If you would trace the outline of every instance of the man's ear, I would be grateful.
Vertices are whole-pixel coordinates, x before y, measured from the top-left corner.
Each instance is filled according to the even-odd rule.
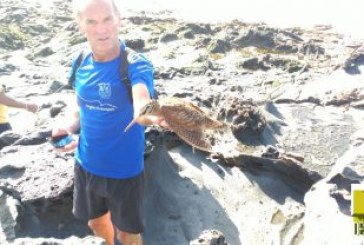
[[[120,15],[118,18],[118,27],[119,31],[125,27],[124,25],[124,21],[123,23],[122,19]]]
[[[82,24],[80,19],[77,20],[77,25],[80,33],[83,34],[85,33],[84,28]]]

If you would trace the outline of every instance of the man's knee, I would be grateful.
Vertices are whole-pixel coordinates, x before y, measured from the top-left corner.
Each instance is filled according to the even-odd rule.
[[[142,239],[141,234],[130,233],[122,231],[118,229],[117,230],[117,237],[119,241],[126,245],[142,245]]]
[[[107,213],[106,214],[102,216],[88,221],[88,226],[94,231],[101,230],[99,229],[104,229],[109,226],[111,225],[110,215],[111,214]]]
[[[103,224],[99,222],[95,222],[91,220],[89,222],[88,220],[88,225],[91,230],[95,231],[96,230],[100,230],[98,229],[102,228]]]

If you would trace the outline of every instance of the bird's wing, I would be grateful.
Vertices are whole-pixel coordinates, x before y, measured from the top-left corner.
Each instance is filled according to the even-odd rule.
[[[205,114],[206,112],[202,110],[202,109],[191,102],[187,100],[185,100],[175,97],[167,97],[165,98],[160,100],[160,105],[163,106],[180,106],[185,107],[190,109],[188,110],[194,110]]]
[[[196,148],[202,151],[208,152],[212,152],[212,147],[210,143],[202,132],[203,131],[199,130],[188,129],[181,127],[171,127],[171,128],[181,139],[194,148]]]
[[[164,117],[166,121],[169,125],[173,124],[174,125],[183,127],[188,128],[199,128],[201,124],[201,113],[198,111],[192,110],[189,108],[183,105],[163,105],[165,106],[161,106],[161,110]]]
[[[187,105],[193,109],[201,113],[206,114],[206,112],[199,107],[194,104],[190,102],[186,102]]]

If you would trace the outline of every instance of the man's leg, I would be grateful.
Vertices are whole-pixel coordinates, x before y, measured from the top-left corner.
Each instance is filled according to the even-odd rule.
[[[120,242],[124,245],[142,245],[143,243],[142,239],[141,234],[137,234],[129,233],[122,231],[117,228],[116,227],[117,233],[117,237]]]
[[[124,245],[142,245],[143,243],[141,233],[143,232],[145,224],[144,219],[144,171],[137,176],[131,178],[114,181],[114,183],[108,183],[109,193],[110,197],[108,200],[108,208],[111,212],[111,219],[115,227],[116,235],[117,239]]]
[[[90,228],[91,228],[95,235],[105,239],[107,245],[113,245],[114,243],[114,229],[111,220],[110,212],[107,212],[107,213],[103,215],[100,217],[90,220],[89,220],[88,224]],[[138,244],[140,243],[135,243]]]

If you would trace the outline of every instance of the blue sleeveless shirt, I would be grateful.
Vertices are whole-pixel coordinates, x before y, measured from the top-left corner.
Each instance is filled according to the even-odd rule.
[[[121,179],[133,177],[139,174],[144,169],[144,156],[145,128],[137,123],[125,133],[125,128],[133,118],[133,107],[130,101],[126,87],[121,80],[121,75],[119,69],[120,61],[120,57],[107,62],[98,62],[93,60],[91,53],[87,53],[77,71],[75,82],[75,89],[80,109],[80,124],[81,128],[78,148],[75,155],[76,159],[83,168],[89,172],[96,175],[111,178]],[[130,53],[128,58],[129,64],[129,77],[132,86],[138,83],[145,83],[152,97],[154,92],[153,83],[153,67],[149,61],[142,55],[137,53]],[[122,41],[120,49],[125,50],[125,46]]]

